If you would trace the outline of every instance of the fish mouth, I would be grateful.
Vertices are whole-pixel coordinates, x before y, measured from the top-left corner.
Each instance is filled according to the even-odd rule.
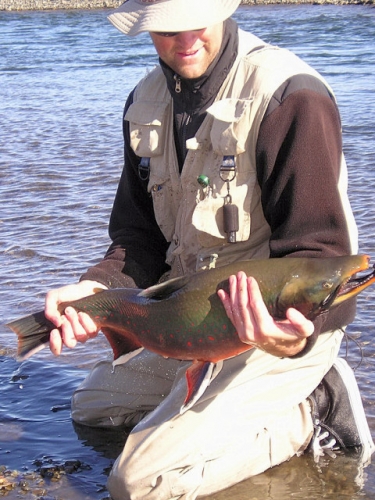
[[[333,301],[332,305],[337,305],[352,297],[356,296],[366,288],[374,283],[375,283],[375,263],[370,272],[363,272],[368,270],[368,266],[363,268],[356,272],[351,276],[339,287],[335,297]]]

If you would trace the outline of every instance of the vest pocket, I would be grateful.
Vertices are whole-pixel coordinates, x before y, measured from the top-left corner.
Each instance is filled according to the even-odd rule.
[[[249,134],[249,127],[252,98],[246,99],[227,98],[214,103],[207,111],[213,117],[213,121],[210,135],[213,149],[218,155],[237,155],[246,151],[246,144]]]
[[[136,101],[130,105],[124,119],[129,121],[131,146],[136,155],[142,157],[151,157],[162,154],[164,148],[165,136],[165,127],[162,126],[167,118],[167,113],[168,103],[163,101],[156,102],[146,101]]]
[[[219,179],[218,182],[213,182],[213,189],[211,195],[207,196],[202,200],[197,203],[192,216],[192,222],[197,231],[197,236],[202,247],[208,248],[213,246],[227,244],[227,234],[224,230],[224,210],[225,198],[228,194],[227,185]],[[252,197],[256,179],[255,173],[251,171],[245,172],[238,172],[235,179],[230,184],[230,194],[232,199],[232,203],[238,207],[239,223],[239,228],[235,235],[238,242],[247,240],[250,236],[251,222],[250,209]]]

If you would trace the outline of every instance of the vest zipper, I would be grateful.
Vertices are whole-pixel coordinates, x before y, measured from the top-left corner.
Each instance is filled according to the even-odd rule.
[[[181,78],[176,74],[174,75],[175,85],[175,92],[177,93],[181,93]]]
[[[185,112],[183,116],[183,119],[181,125],[182,139],[181,144],[183,157],[185,162],[186,157],[187,153],[186,142],[187,131],[187,127],[191,121],[191,116],[190,114]]]

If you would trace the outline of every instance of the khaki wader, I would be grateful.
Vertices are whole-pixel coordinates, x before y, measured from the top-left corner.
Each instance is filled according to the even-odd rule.
[[[113,500],[149,500],[192,499],[219,491],[283,462],[304,451],[312,438],[313,428],[310,407],[306,400],[332,365],[337,355],[342,337],[341,332],[321,334],[312,352],[303,357],[295,359],[274,357],[257,349],[253,349],[224,362],[222,369],[198,402],[184,414],[179,413],[186,394],[185,372],[187,363],[161,357],[143,349],[127,363],[113,367],[110,361],[100,361],[73,396],[72,415],[75,422],[93,426],[110,426],[122,424],[136,425],[128,437],[123,451],[115,463],[109,478],[108,487]]]

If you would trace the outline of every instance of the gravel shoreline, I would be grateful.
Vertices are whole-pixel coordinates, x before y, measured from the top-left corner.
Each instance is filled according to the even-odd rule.
[[[0,11],[13,11],[36,10],[52,10],[85,9],[98,9],[107,8],[112,9],[117,7],[123,3],[123,0],[0,0]],[[334,5],[374,5],[375,0],[243,0],[241,5],[264,5],[287,4],[312,4],[325,5],[329,4]]]

